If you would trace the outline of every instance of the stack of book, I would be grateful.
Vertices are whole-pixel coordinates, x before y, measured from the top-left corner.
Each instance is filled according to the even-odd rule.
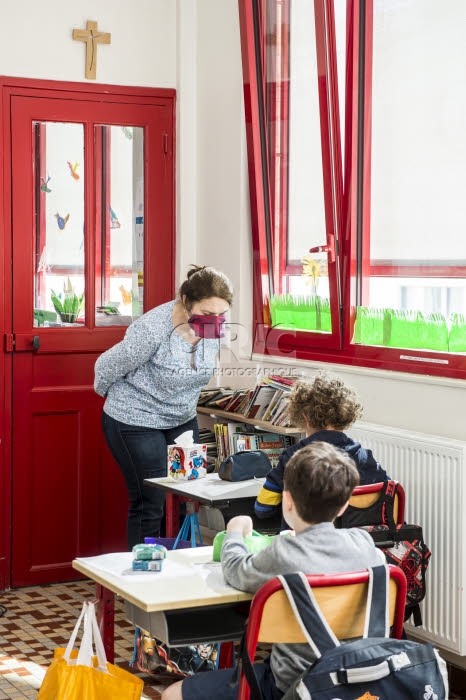
[[[236,412],[241,413],[246,417],[269,422],[274,425],[279,426],[286,427],[290,425],[288,414],[288,408],[289,394],[295,381],[279,376],[272,375],[263,379],[254,389],[247,392],[240,406],[236,408]],[[231,410],[229,407],[224,410]]]
[[[294,383],[292,379],[275,375],[263,379],[255,388],[234,390],[229,388],[219,388],[202,392],[200,397],[199,404],[208,407],[229,412],[241,414],[250,419],[255,419],[269,422],[276,426],[289,427],[288,408],[289,394]]]
[[[233,393],[235,393],[234,390],[226,387],[215,387],[217,388],[205,389],[201,391],[198,402],[198,406],[214,407],[218,409],[224,410],[224,404],[228,403]]]

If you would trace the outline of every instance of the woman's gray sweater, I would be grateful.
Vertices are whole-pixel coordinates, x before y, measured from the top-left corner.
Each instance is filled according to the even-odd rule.
[[[94,388],[99,395],[106,396],[104,411],[113,418],[127,424],[152,428],[167,429],[182,425],[195,417],[200,390],[209,382],[220,347],[220,339],[202,339],[194,346],[184,340],[173,327],[172,315],[176,299],[149,311],[134,322],[127,330],[123,340],[102,354],[96,362]]]

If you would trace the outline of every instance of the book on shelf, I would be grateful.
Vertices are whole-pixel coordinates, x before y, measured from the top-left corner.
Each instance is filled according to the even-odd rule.
[[[199,405],[216,410],[220,410],[244,416],[250,420],[263,421],[277,427],[289,427],[290,423],[288,415],[288,405],[290,393],[295,380],[277,375],[271,375],[263,379],[254,388],[234,390],[230,388],[221,388],[206,390],[201,393]]]
[[[223,397],[225,391],[228,391],[228,389],[223,389],[218,387],[214,387],[216,388],[203,389],[200,394],[198,401],[198,405],[201,406],[206,405],[210,401]]]
[[[261,385],[256,392],[246,415],[249,418],[255,418],[259,421],[266,410],[275,393],[276,390],[272,387]]]
[[[210,407],[217,408],[223,410],[225,405],[227,404],[231,397],[234,392],[232,389],[222,388],[216,390],[218,391],[211,396],[207,398],[203,405],[206,407]]]
[[[224,408],[225,411],[236,412],[238,407],[242,402],[247,394],[249,390],[245,389],[240,389],[242,390],[237,390],[230,396],[228,401]]]
[[[207,461],[207,472],[209,473],[215,470],[216,461],[217,457],[217,445],[215,435],[213,431],[207,428],[199,428],[199,442],[206,445],[207,449],[206,459]]]
[[[269,449],[281,451],[294,443],[296,439],[292,436],[285,436],[274,433],[255,432],[249,431],[238,432],[233,434],[232,447],[234,452],[250,450],[261,450],[265,451]]]

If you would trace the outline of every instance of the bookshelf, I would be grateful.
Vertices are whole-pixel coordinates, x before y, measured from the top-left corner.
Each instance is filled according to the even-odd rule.
[[[223,418],[259,427],[273,433],[284,435],[295,435],[301,433],[302,431],[294,427],[288,427],[278,426],[268,421],[264,421],[246,417],[242,414],[227,411],[217,410],[213,407],[198,406],[197,411],[198,413],[215,417]]]

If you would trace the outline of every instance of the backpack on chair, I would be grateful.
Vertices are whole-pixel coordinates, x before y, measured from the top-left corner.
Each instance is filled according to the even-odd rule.
[[[341,644],[332,632],[320,610],[305,576],[299,573],[280,576],[283,586],[295,615],[318,659],[291,687],[285,694],[282,700],[360,700],[367,698],[392,698],[398,700],[448,700],[448,685],[446,663],[439,656],[432,644],[421,644],[410,641],[389,638],[388,611],[388,573],[385,565],[372,568],[369,585],[364,637]]]
[[[405,574],[407,580],[408,588],[405,612],[405,622],[412,616],[414,625],[419,627],[422,623],[422,619],[419,605],[426,595],[425,574],[432,554],[423,539],[422,526],[395,522],[394,513],[394,504],[397,491],[399,486],[398,482],[389,480],[384,482],[380,492],[380,496],[376,502],[365,508],[358,508],[350,504],[342,515],[335,522],[336,527],[348,528],[359,527],[366,530],[372,537],[376,546],[384,553],[387,563],[399,566]]]

